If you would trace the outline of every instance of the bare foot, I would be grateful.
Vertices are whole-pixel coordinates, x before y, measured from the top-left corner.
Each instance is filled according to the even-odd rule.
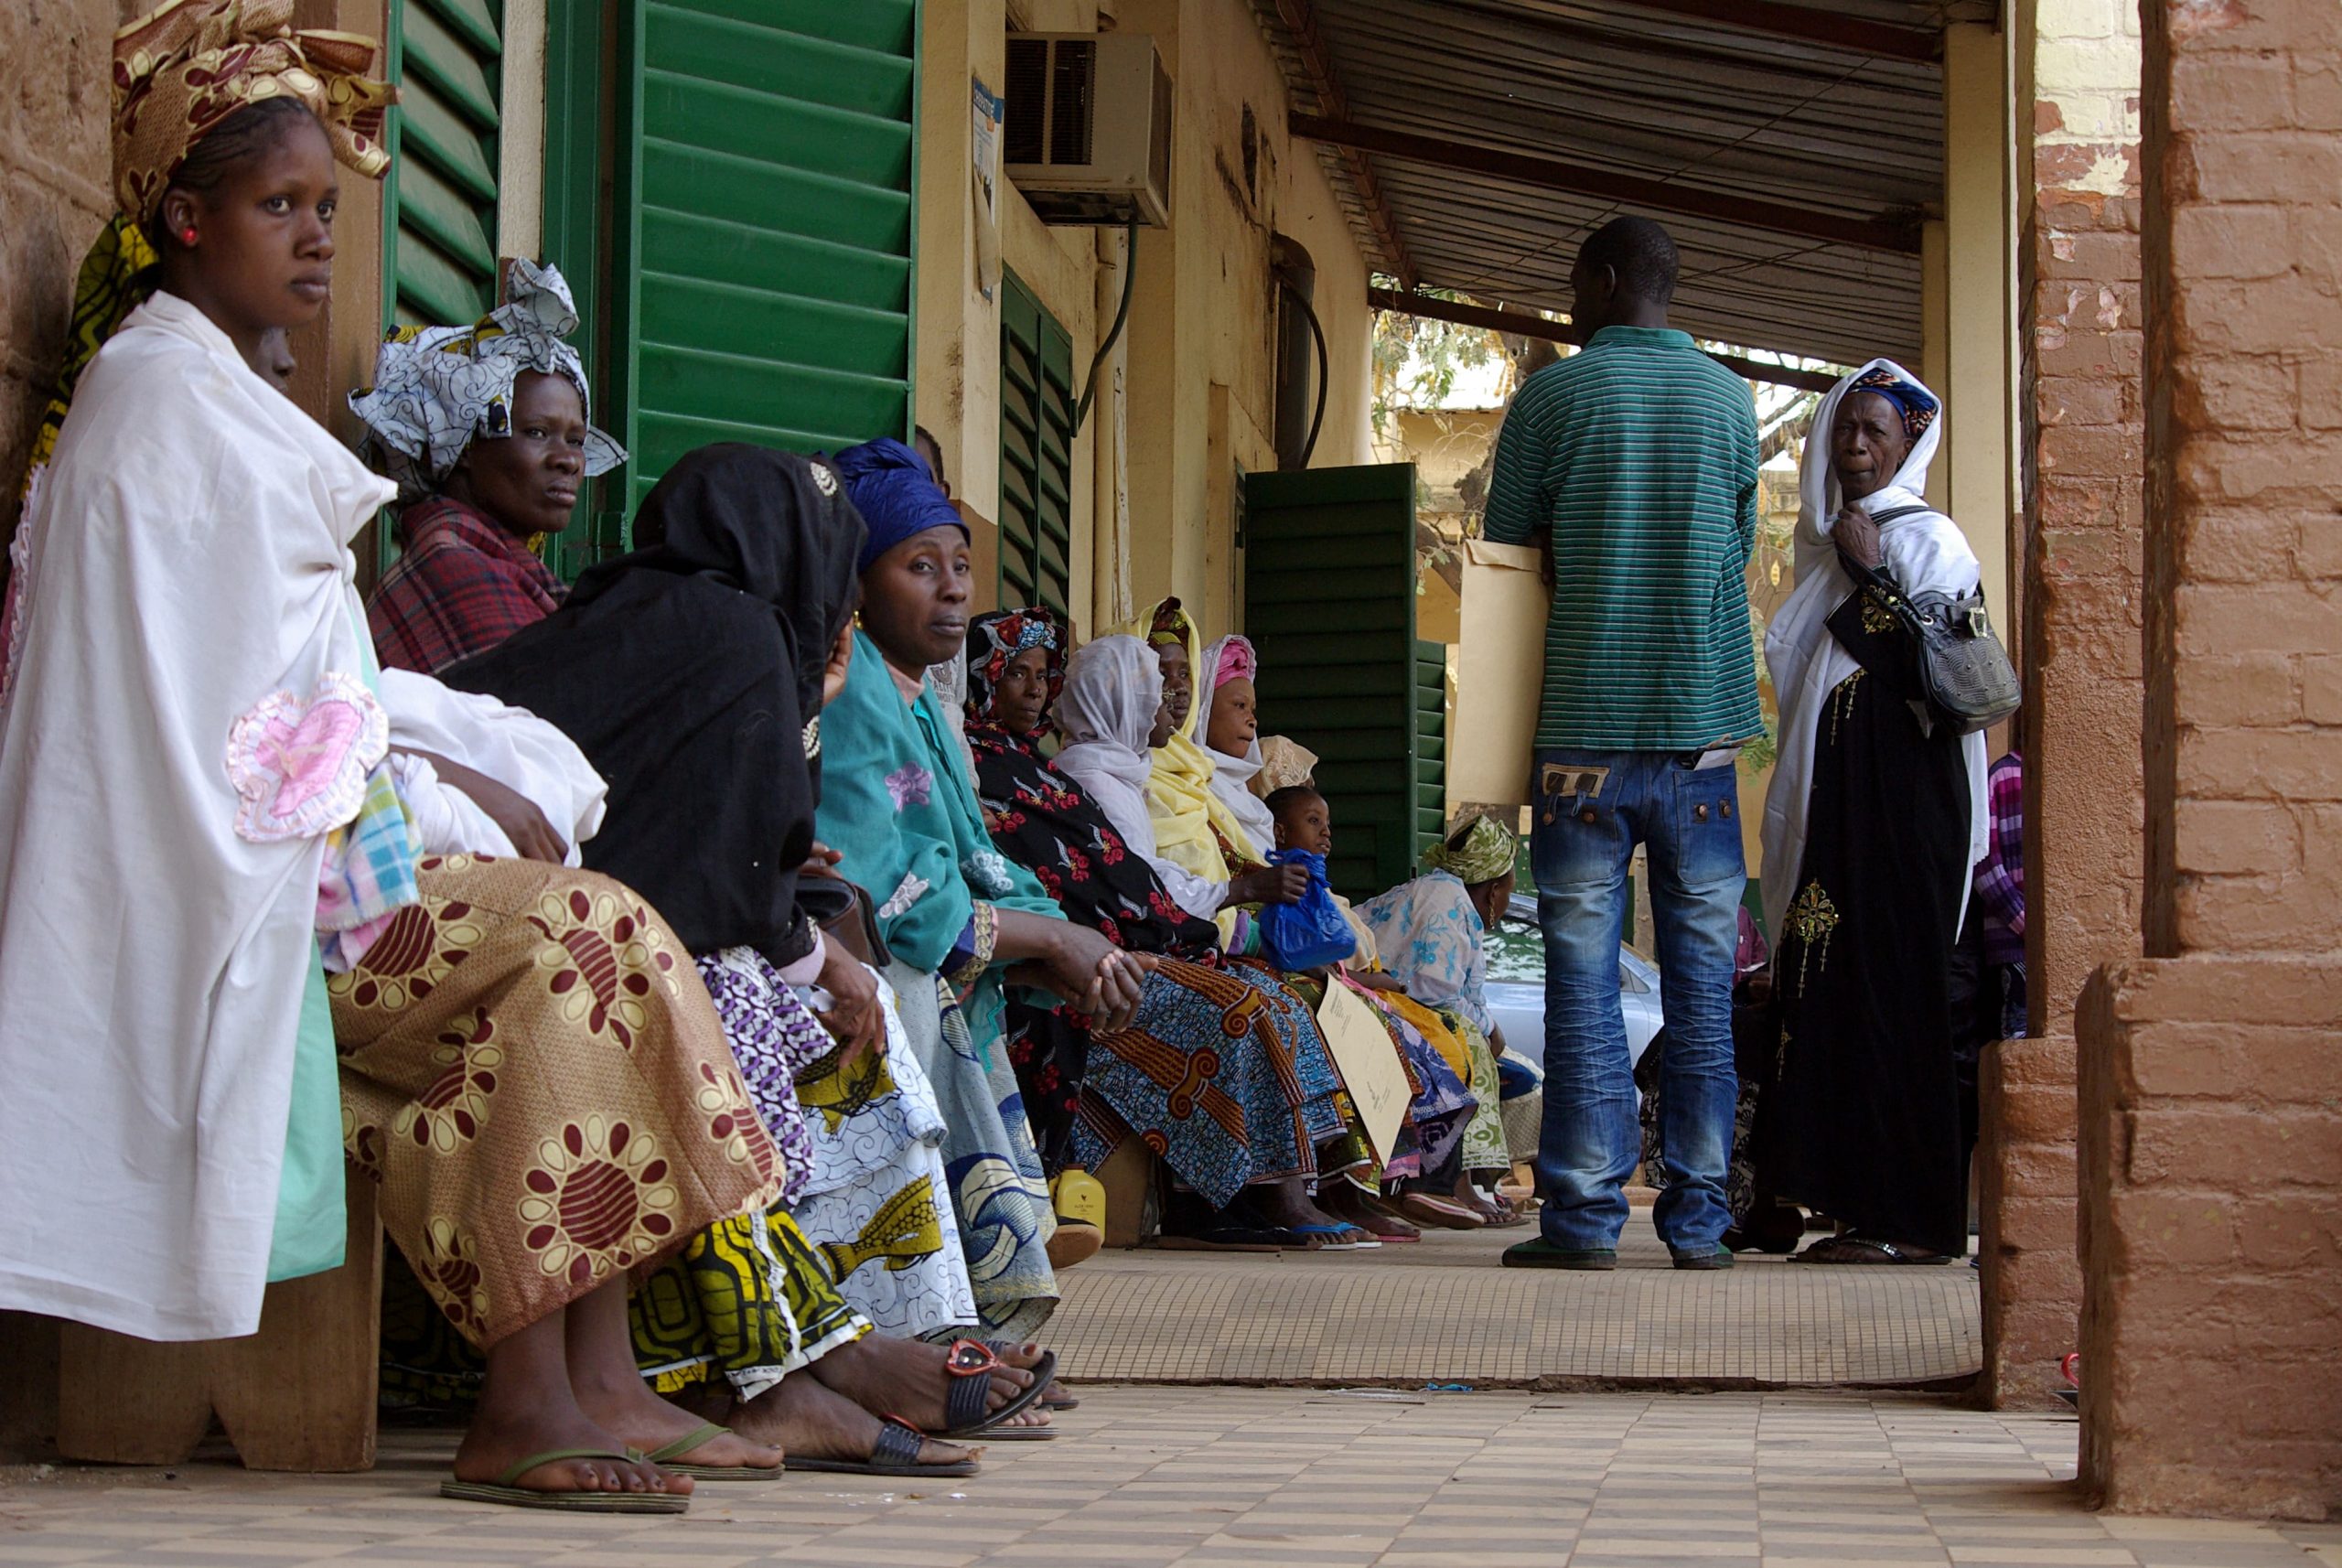
[[[948,1423],[947,1401],[952,1378],[946,1369],[949,1346],[873,1334],[823,1355],[810,1369],[822,1383],[873,1414],[889,1414],[925,1429],[941,1429]],[[1032,1385],[1032,1374],[1024,1369],[1038,1361],[1039,1348],[1026,1343],[999,1356],[1006,1365],[991,1373],[985,1409],[997,1411]]]
[[[1353,1185],[1338,1182],[1318,1195],[1323,1208],[1341,1222],[1352,1224],[1380,1239],[1418,1239],[1421,1233],[1417,1228],[1391,1215]]]
[[[849,1461],[866,1460],[873,1454],[882,1424],[878,1418],[811,1376],[793,1373],[756,1399],[735,1407],[729,1421],[740,1435],[770,1444],[800,1457]],[[970,1449],[929,1437],[922,1443],[917,1461],[922,1465],[951,1465],[971,1457]]]
[[[572,1375],[580,1408],[599,1425],[620,1435],[628,1446],[648,1453],[686,1436],[705,1423],[703,1417],[658,1395],[639,1375],[605,1381]],[[682,1454],[671,1456],[671,1462],[704,1466],[780,1469],[785,1462],[783,1450],[733,1432],[713,1437]]]
[[[574,1403],[549,1401],[567,1407],[521,1406],[510,1412],[495,1410],[484,1402],[460,1444],[452,1468],[459,1480],[491,1483],[503,1481],[508,1469],[532,1455],[564,1449],[588,1449],[619,1453],[628,1446],[624,1440],[586,1416]],[[587,1491],[690,1495],[695,1486],[690,1477],[671,1475],[646,1462],[597,1458],[559,1460],[533,1466],[509,1483],[527,1490],[552,1492]]]

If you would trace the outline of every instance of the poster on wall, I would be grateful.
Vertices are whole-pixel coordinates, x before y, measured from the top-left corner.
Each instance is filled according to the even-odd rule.
[[[972,79],[972,166],[975,217],[975,261],[977,286],[985,301],[993,302],[1001,274],[998,188],[1004,101],[978,79]]]

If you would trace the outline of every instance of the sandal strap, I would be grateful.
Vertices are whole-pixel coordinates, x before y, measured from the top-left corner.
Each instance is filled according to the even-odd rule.
[[[523,1458],[501,1474],[495,1484],[500,1487],[515,1487],[520,1477],[542,1466],[570,1459],[605,1459],[626,1463],[640,1463],[640,1456],[629,1451],[588,1446],[564,1448],[542,1452]]]
[[[927,1438],[917,1428],[891,1415],[882,1418],[881,1431],[872,1445],[869,1456],[871,1462],[886,1466],[917,1466]]]
[[[985,1375],[962,1374],[953,1376],[947,1384],[945,1431],[961,1431],[983,1425],[990,1416],[989,1399],[991,1385],[988,1368]]]
[[[692,1432],[642,1455],[650,1463],[657,1464],[678,1458],[730,1432],[729,1428],[712,1422],[705,1423]]]
[[[964,1337],[956,1337],[949,1342],[945,1370],[955,1379],[971,1379],[1006,1369],[992,1342]]]

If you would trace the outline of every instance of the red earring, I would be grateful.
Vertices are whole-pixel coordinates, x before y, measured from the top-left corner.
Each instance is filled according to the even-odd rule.
[[[181,237],[184,243],[189,246],[195,245],[198,236],[198,231],[195,227],[189,226],[182,231]]]

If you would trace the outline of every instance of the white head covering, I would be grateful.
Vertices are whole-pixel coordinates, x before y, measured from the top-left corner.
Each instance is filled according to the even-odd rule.
[[[1052,715],[1067,740],[1053,765],[1081,786],[1133,852],[1145,861],[1182,908],[1198,918],[1213,918],[1224,897],[1227,884],[1211,882],[1161,855],[1145,793],[1155,759],[1147,742],[1163,696],[1160,663],[1155,650],[1134,635],[1110,635],[1088,643],[1071,655]]]
[[[1263,757],[1257,731],[1241,757],[1212,749],[1207,736],[1223,656],[1232,646],[1241,650],[1243,675],[1257,682],[1257,652],[1248,638],[1232,634],[1214,641],[1205,650],[1195,678],[1197,696],[1190,734],[1195,742],[1210,753],[1214,768],[1210,789],[1252,835],[1255,846],[1264,850],[1275,847],[1274,821],[1263,800],[1252,792],[1251,783],[1262,769]]]
[[[1876,358],[1839,381],[1815,411],[1800,467],[1800,506],[1795,538],[1795,588],[1768,628],[1764,649],[1781,714],[1778,759],[1764,811],[1762,886],[1767,936],[1777,948],[1802,863],[1818,720],[1832,691],[1859,666],[1830,633],[1826,622],[1855,587],[1839,563],[1831,531],[1845,500],[1832,467],[1832,433],[1839,406],[1863,379],[1881,370],[1932,398],[1936,395],[1894,360]],[[1981,582],[1981,564],[1951,519],[1929,510],[1880,525],[1883,570],[1906,592],[1967,593]],[[1887,486],[1855,503],[1866,514],[1924,507],[1928,468],[1940,446],[1945,423],[1939,413],[1913,441],[1903,465]],[[1983,736],[1963,737],[1971,804],[1968,867],[1982,857],[1989,844],[1984,787],[1987,763]],[[1962,869],[1963,919],[1969,877]]]
[[[1057,767],[1087,785],[1092,777],[1102,773],[1143,791],[1153,766],[1148,741],[1161,701],[1163,683],[1158,656],[1138,638],[1119,635],[1101,638],[1076,650],[1068,661],[1062,689],[1054,710],[1055,722],[1069,742],[1055,758]]]
[[[570,292],[556,267],[515,260],[508,276],[509,301],[472,325],[396,328],[379,349],[373,386],[349,394],[349,405],[369,429],[362,453],[377,469],[399,484],[402,501],[414,501],[435,491],[476,438],[510,435],[510,403],[517,378],[523,372],[560,374],[573,383],[590,423],[590,396],[582,360],[564,339],[579,325]],[[588,423],[585,446],[585,475],[596,477],[624,464],[628,456],[616,441]]]

